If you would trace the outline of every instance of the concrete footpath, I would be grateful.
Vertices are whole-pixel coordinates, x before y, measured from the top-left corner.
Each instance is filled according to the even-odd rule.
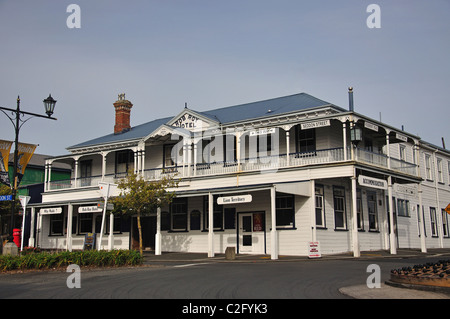
[[[209,258],[206,253],[163,252],[160,256],[155,256],[153,252],[144,252],[145,264],[181,265],[185,264],[187,265],[199,263],[259,263],[312,261],[307,256],[281,256],[276,260],[272,260],[270,255],[253,255],[239,254],[232,260],[226,259],[225,254],[217,254],[213,257]],[[408,286],[387,282],[381,284],[381,288],[369,288],[365,285],[346,287],[340,289],[341,293],[356,299],[450,299],[450,290],[446,288],[417,286]],[[361,252],[361,256],[359,260],[383,258],[436,258],[445,260],[450,259],[450,249],[428,249],[427,253],[423,253],[419,250],[411,249],[398,249],[397,254],[393,255],[386,251],[379,251]],[[324,260],[348,260],[355,259],[351,253],[328,255],[324,255],[319,259]]]

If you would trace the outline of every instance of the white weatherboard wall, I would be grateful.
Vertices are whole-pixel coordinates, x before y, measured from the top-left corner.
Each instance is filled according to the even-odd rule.
[[[279,253],[289,255],[305,255],[307,252],[307,243],[311,235],[310,228],[310,206],[308,201],[309,197],[295,196],[295,223],[296,229],[282,229],[277,231],[279,242]],[[261,191],[251,192],[253,199],[251,203],[247,203],[232,205],[226,205],[227,208],[236,208],[236,222],[240,214],[249,213],[265,213],[265,232],[253,232],[253,253],[263,254],[265,253],[270,254],[271,232],[270,196],[269,190],[263,190]],[[185,232],[176,232],[162,231],[162,251],[170,251],[206,252],[208,248],[208,239],[207,232],[200,230]],[[215,253],[224,253],[227,247],[237,247],[237,229],[229,229],[231,230],[214,231],[214,245]],[[195,210],[203,211],[203,197],[190,197],[188,201],[188,212]],[[200,228],[203,229],[203,223]]]

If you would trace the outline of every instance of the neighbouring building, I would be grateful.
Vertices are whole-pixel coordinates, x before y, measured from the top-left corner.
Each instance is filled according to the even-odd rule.
[[[144,246],[159,253],[167,251],[208,252],[209,256],[225,252],[227,247],[235,247],[237,253],[270,254],[273,260],[280,255],[309,255],[310,242],[318,242],[321,254],[351,252],[358,257],[361,251],[389,250],[395,255],[397,248],[429,248],[450,247],[448,219],[445,209],[450,202],[450,151],[426,142],[419,137],[356,112],[353,105],[353,92],[349,90],[349,108],[343,108],[304,93],[200,112],[186,107],[173,117],[157,119],[131,128],[130,115],[133,105],[122,93],[114,104],[116,120],[113,133],[69,147],[70,154],[47,159],[45,187],[41,203],[32,205],[32,219],[38,222],[29,242],[42,248],[82,249],[86,234],[103,232],[98,248],[135,249],[137,244],[136,219],[117,216],[103,218],[102,210],[97,208],[102,199],[98,182],[115,183],[131,170],[149,181],[157,179],[166,174],[175,174],[181,181],[176,191],[177,197],[169,207],[162,207],[154,214],[143,219]],[[49,180],[55,165],[63,163],[72,166],[71,179],[60,181]]]
[[[24,174],[20,182],[19,187],[17,192],[17,196],[30,196],[29,204],[40,203],[42,202],[42,194],[44,191],[44,181],[50,178],[44,175],[46,171],[45,164],[46,158],[51,156],[34,153],[27,165]],[[9,202],[3,202],[3,208],[7,212],[0,215],[0,236],[4,241],[10,233],[10,225],[11,221],[10,206]],[[55,163],[50,181],[66,180],[71,178],[71,168],[69,165],[62,163]],[[8,166],[9,177],[12,181],[13,179],[14,153],[11,153],[9,157]],[[23,219],[22,216],[22,207],[20,213],[15,216],[14,224],[14,228],[21,228]],[[27,214],[26,225],[24,238],[27,243],[30,230],[30,220],[31,214]],[[37,226],[33,225],[33,229]],[[29,207],[27,210],[30,211]]]

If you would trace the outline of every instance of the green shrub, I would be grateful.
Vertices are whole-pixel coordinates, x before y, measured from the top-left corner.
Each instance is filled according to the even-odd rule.
[[[138,251],[132,250],[123,250],[101,251],[94,250],[90,251],[83,251],[51,253],[46,252],[34,253],[27,253],[20,256],[14,256],[0,255],[0,271],[35,269],[47,269],[65,267],[71,264],[76,264],[81,267],[86,266],[102,267],[103,266],[132,266],[142,264],[143,259]]]

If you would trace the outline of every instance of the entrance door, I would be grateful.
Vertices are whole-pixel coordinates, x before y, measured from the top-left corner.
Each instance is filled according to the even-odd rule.
[[[240,214],[239,217],[239,252],[245,253],[248,252],[252,252],[253,250],[253,214],[249,213],[251,214]]]

